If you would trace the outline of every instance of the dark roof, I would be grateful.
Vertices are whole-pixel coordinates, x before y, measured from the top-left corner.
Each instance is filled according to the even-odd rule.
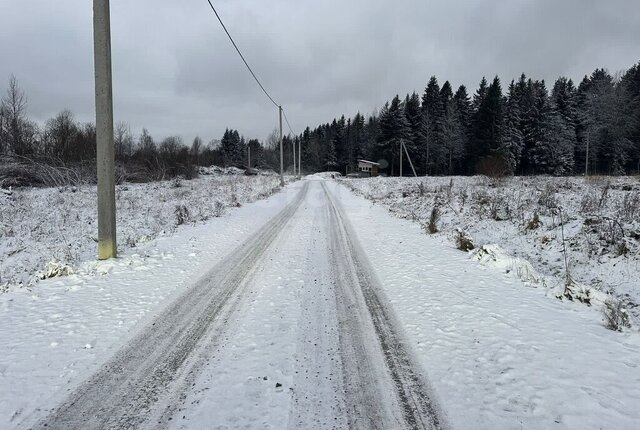
[[[377,166],[381,165],[378,163],[366,160],[358,160],[358,162],[369,164]]]

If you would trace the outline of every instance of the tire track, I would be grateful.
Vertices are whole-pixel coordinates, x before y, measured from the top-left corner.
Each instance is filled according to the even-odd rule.
[[[272,242],[282,231],[304,200],[308,189],[306,182],[295,199],[255,234],[214,267],[194,286],[169,305],[151,324],[140,332],[93,375],[74,390],[63,403],[34,427],[41,429],[115,429],[136,428],[145,424],[151,414],[158,415],[155,410],[165,397],[179,398],[185,384],[175,383],[177,379],[183,379],[185,373],[193,374],[201,364],[197,352],[205,338],[214,343],[226,327],[231,316],[242,301],[245,288],[260,264]],[[159,414],[163,417],[171,416],[171,410],[178,406],[174,404]]]
[[[349,427],[356,429],[445,429],[449,427],[418,364],[414,361],[411,350],[405,343],[400,327],[349,222],[340,206],[334,200],[324,182],[321,182],[330,211],[331,253],[335,275],[338,312],[340,323],[340,341]]]

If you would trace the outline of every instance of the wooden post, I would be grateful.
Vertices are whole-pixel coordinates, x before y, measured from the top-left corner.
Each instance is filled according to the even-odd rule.
[[[93,0],[95,90],[97,155],[97,167],[98,219],[98,258],[102,260],[117,257],[116,228],[115,185],[115,159],[113,119],[112,84],[110,21],[109,0]]]

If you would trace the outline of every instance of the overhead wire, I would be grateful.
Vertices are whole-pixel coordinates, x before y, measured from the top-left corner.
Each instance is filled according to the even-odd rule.
[[[220,16],[210,0],[207,0],[210,6],[217,18],[228,37],[245,65],[257,83],[264,93],[269,99],[276,107],[280,108],[280,106],[267,91],[264,87],[251,68],[233,39],[226,27]]]
[[[284,109],[282,109],[284,118],[285,118],[286,123],[290,131],[293,136],[294,137],[298,136],[297,135],[293,130],[287,117],[286,113]]]

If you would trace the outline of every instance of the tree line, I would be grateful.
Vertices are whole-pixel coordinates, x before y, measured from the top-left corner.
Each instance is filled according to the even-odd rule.
[[[548,174],[552,175],[593,174],[609,174],[614,175],[640,173],[640,63],[615,77],[603,69],[597,69],[576,86],[571,79],[559,77],[549,91],[544,80],[534,80],[523,74],[508,84],[505,91],[498,76],[490,82],[483,78],[472,97],[464,85],[454,89],[448,80],[440,86],[436,77],[430,78],[421,96],[415,92],[402,98],[397,95],[377,112],[366,117],[359,112],[352,118],[341,117],[312,129],[307,127],[302,134],[303,164],[310,171],[335,170],[342,172],[354,172],[358,158],[379,161],[388,175],[398,174],[401,143],[406,146],[419,175],[467,175],[471,174],[512,175]]]
[[[472,96],[463,84],[454,90],[449,80],[440,85],[436,77],[431,77],[422,95],[414,92],[402,98],[397,95],[370,116],[358,113],[352,118],[340,117],[312,129],[308,126],[300,136],[285,135],[283,139],[285,171],[293,165],[293,147],[302,146],[303,169],[308,173],[331,170],[355,172],[359,158],[379,161],[384,172],[390,175],[399,174],[400,148],[404,144],[419,175],[458,175],[485,174],[494,176],[540,174],[561,175],[584,174],[625,174],[640,173],[640,63],[615,76],[603,69],[597,69],[576,86],[571,80],[560,76],[549,91],[544,80],[534,80],[524,75],[508,84],[505,91],[498,76],[489,83],[484,77]],[[198,165],[214,165],[279,169],[279,136],[276,130],[265,140],[245,139],[238,130],[226,129],[221,139],[205,143],[197,136],[189,146],[178,136],[168,136],[157,142],[145,128],[139,136],[134,136],[126,122],[117,122],[114,132],[115,154],[121,179],[132,181],[155,180],[177,176],[195,177]],[[95,165],[96,147],[95,124],[77,122],[70,111],[63,110],[41,126],[27,117],[27,98],[12,75],[7,91],[0,101],[0,158],[16,160],[37,160],[48,165]],[[410,165],[403,165],[406,173]]]

